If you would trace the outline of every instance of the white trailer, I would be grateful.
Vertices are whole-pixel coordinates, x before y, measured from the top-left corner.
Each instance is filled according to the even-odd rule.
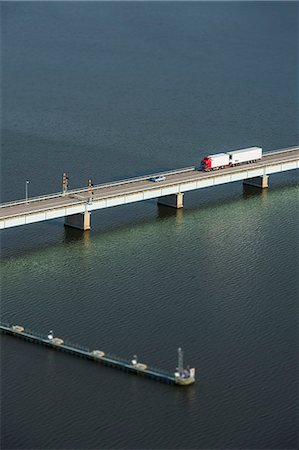
[[[206,158],[209,158],[211,162],[210,164],[210,168],[214,169],[215,168],[224,167],[229,165],[229,155],[225,153],[220,153],[218,154],[210,155]]]
[[[229,161],[230,165],[232,165],[244,163],[254,162],[262,158],[262,148],[256,147],[249,147],[251,148],[247,148],[233,151],[227,152],[227,155],[229,155]]]

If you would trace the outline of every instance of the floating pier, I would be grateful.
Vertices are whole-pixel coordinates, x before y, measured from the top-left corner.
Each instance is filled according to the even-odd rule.
[[[61,338],[55,337],[53,331],[50,331],[46,337],[32,332],[19,325],[0,324],[0,329],[3,333],[18,337],[28,341],[81,357],[112,367],[124,370],[130,373],[138,375],[142,375],[165,383],[183,386],[189,385],[195,383],[195,369],[191,368],[183,369],[183,352],[181,348],[178,349],[178,366],[173,373],[150,367],[146,364],[139,362],[136,354],[131,361],[110,355],[101,350],[91,350],[66,342]]]

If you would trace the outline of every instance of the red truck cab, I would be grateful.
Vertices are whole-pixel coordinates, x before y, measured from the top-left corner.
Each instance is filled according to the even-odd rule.
[[[211,169],[212,167],[212,161],[210,157],[206,156],[205,156],[201,162],[201,167],[203,171],[207,171]]]

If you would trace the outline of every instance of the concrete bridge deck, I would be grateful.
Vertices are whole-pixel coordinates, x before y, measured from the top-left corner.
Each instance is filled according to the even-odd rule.
[[[264,153],[261,160],[254,163],[225,168],[217,171],[209,172],[200,171],[193,167],[162,173],[166,177],[165,181],[159,182],[148,181],[150,176],[146,176],[102,185],[94,186],[92,197],[88,188],[73,190],[65,194],[59,193],[41,197],[32,198],[28,201],[16,201],[0,205],[0,229],[8,228],[62,217],[66,217],[66,224],[72,226],[83,229],[90,229],[90,211],[156,198],[160,203],[179,208],[183,206],[183,194],[188,191],[242,180],[250,184],[256,184],[262,187],[267,187],[267,177],[271,174],[299,168],[299,146],[273,152]],[[256,178],[261,178],[264,183],[260,184]]]

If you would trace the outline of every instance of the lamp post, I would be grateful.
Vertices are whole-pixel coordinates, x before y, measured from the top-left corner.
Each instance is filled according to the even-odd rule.
[[[29,180],[26,180],[25,189],[25,194],[26,202],[28,202],[29,192]]]

